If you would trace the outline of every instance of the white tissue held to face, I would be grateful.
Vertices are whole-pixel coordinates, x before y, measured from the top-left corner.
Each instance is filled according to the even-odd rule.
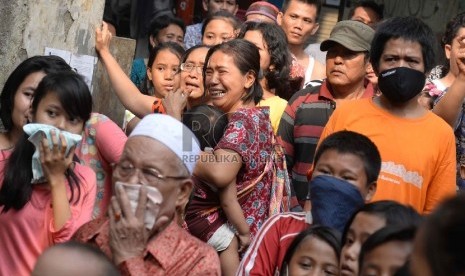
[[[147,190],[147,203],[145,211],[144,220],[145,227],[150,230],[152,229],[156,221],[160,207],[160,205],[163,201],[163,196],[157,188],[150,186],[146,186]],[[120,189],[117,187],[122,187],[125,191],[130,202],[131,208],[133,213],[135,214],[139,200],[140,189],[142,188],[142,184],[129,184],[118,181],[115,183],[116,189]]]

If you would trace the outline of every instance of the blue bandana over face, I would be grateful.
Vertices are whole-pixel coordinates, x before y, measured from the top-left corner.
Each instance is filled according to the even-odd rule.
[[[366,203],[356,186],[344,180],[334,177],[326,175],[320,175],[312,179],[309,184],[310,186],[310,196],[312,208],[311,211],[313,219],[313,224],[324,225],[336,229],[342,233],[347,222],[356,211]]]

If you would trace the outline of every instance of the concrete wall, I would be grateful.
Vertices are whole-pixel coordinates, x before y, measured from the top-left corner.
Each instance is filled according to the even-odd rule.
[[[5,81],[9,74],[20,62],[28,57],[43,54],[46,46],[70,51],[79,54],[95,55],[94,46],[94,38],[95,26],[101,23],[105,0],[0,0],[0,87],[3,87]]]

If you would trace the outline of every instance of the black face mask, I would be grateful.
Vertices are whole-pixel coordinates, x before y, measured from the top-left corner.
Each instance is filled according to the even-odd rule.
[[[387,99],[393,103],[404,103],[415,97],[417,95],[423,90],[425,84],[426,78],[425,74],[417,70],[405,67],[399,67],[386,70],[380,73],[378,77],[378,86],[380,90]]]

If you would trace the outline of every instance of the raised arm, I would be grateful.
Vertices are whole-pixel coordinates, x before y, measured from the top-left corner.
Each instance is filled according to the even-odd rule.
[[[152,105],[155,99],[154,97],[142,94],[125,73],[110,52],[109,47],[112,36],[108,29],[108,25],[104,21],[102,28],[96,28],[96,43],[95,47],[110,79],[111,84],[117,96],[126,109],[127,109],[137,116],[141,118],[148,114],[152,113]]]
[[[457,54],[456,61],[459,72],[454,81],[445,94],[433,108],[433,112],[442,118],[450,125],[454,128],[459,114],[462,109],[462,104],[464,100],[465,96],[465,44],[462,42],[459,42],[461,46]],[[457,38],[461,41],[465,38],[464,36]]]

